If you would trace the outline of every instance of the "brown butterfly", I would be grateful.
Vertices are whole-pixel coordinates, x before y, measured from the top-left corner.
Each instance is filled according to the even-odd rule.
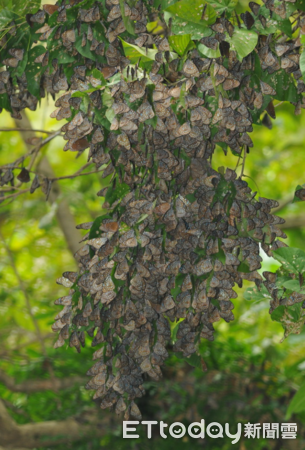
[[[44,23],[46,14],[45,11],[38,11],[38,12],[30,17],[30,21],[34,23],[40,23],[40,24]]]
[[[223,89],[226,90],[231,90],[239,86],[240,86],[240,81],[235,79],[226,79],[224,83],[223,84]]]
[[[229,57],[230,55],[230,45],[229,43],[225,41],[221,41],[219,45],[219,49],[222,56]]]
[[[270,101],[266,109],[267,113],[274,119],[276,118],[276,115],[274,105],[272,101]]]
[[[7,58],[2,61],[2,63],[10,67],[15,68],[18,66],[19,60],[16,58]]]
[[[90,144],[89,143],[86,138],[82,138],[77,140],[71,144],[71,150],[74,151],[80,151],[84,150],[89,147]]]
[[[21,61],[23,58],[24,53],[24,49],[18,49],[13,48],[9,49],[9,54],[15,58],[19,61]]]
[[[305,189],[300,189],[295,192],[295,196],[297,196],[300,200],[305,201]]]
[[[250,3],[249,1],[249,6],[254,15],[258,15],[260,9],[260,5],[255,2],[251,1]]]
[[[44,11],[50,15],[51,15],[57,11],[59,7],[60,6],[56,5],[44,4],[43,7]]]
[[[276,95],[276,92],[273,87],[266,83],[262,81],[260,81],[261,90],[263,94],[268,95]]]
[[[245,24],[248,30],[251,29],[254,24],[255,21],[252,15],[247,10],[245,13],[241,13],[240,18],[241,16],[241,18]]]

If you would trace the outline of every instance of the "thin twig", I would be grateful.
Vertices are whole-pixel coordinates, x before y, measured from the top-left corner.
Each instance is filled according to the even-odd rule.
[[[246,159],[247,147],[245,144],[244,150],[244,154],[242,164],[242,169],[240,177],[242,178],[244,174],[245,165]]]
[[[103,169],[101,170],[95,170],[90,172],[80,173],[76,172],[75,174],[68,176],[64,176],[56,178],[50,178],[49,180],[53,182],[53,181],[57,181],[65,179],[71,179],[75,178],[79,176],[89,175],[90,174],[99,173],[105,170]]]
[[[33,156],[29,164],[27,169],[30,170],[33,166],[39,151],[42,147],[48,143],[53,139],[61,134],[61,131],[59,130],[55,132],[54,132],[40,143],[37,147],[35,147],[32,151]]]
[[[0,197],[0,201],[3,201],[11,198],[11,199],[19,196],[20,195],[21,195],[30,191],[30,188],[26,189],[25,189],[18,192],[14,194],[9,195],[4,197]]]
[[[34,129],[20,128],[0,128],[0,132],[4,132],[21,131],[26,131],[31,132],[29,131],[37,132],[41,133],[50,134],[50,135],[55,133],[54,131],[50,131],[38,129]]]

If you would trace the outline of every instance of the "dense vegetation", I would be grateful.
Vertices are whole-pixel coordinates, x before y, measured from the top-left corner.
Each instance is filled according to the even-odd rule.
[[[207,1],[95,2],[88,0],[44,5],[37,13],[37,2],[4,4],[0,14],[1,44],[0,101],[4,126],[1,130],[1,236],[4,259],[1,285],[3,358],[0,421],[3,445],[10,448],[34,448],[70,446],[92,449],[115,444],[127,449],[134,445],[121,439],[120,420],[112,413],[98,412],[101,405],[127,417],[189,422],[205,417],[210,422],[282,422],[291,416],[299,423],[299,442],[243,440],[240,448],[302,448],[303,388],[287,408],[292,396],[302,382],[302,340],[305,257],[302,226],[303,174],[302,170],[304,63],[302,39],[305,13],[303,2],[267,1],[263,4]],[[55,303],[64,307],[57,315],[52,328],[60,333],[53,349],[49,332],[54,314],[53,299],[60,297]],[[213,448],[230,448],[230,440],[213,441]],[[171,440],[151,443],[168,449]],[[68,119],[58,132],[55,120]],[[280,344],[281,325],[288,340]],[[82,249],[80,229],[87,230]],[[182,440],[174,444],[183,447],[188,441]],[[211,442],[197,443],[210,449]],[[89,389],[95,390],[95,406]],[[94,367],[89,342],[94,348]],[[54,280],[64,287],[54,287]],[[145,448],[150,445],[143,436]]]

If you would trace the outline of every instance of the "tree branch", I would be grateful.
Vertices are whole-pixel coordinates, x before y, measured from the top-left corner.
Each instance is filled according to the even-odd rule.
[[[38,132],[48,134],[52,134],[56,133],[54,131],[50,131],[38,129],[26,128],[17,127],[15,128],[0,128],[0,132],[20,131],[31,132]]]
[[[83,384],[88,381],[87,378],[83,377],[77,376],[66,378],[41,379],[37,380],[27,380],[17,384],[15,380],[0,369],[0,382],[4,384],[10,391],[15,392],[20,392],[28,394],[48,390],[55,391],[68,388],[76,384]]]
[[[59,421],[50,421],[21,425],[17,425],[8,413],[2,401],[0,399],[0,420],[1,444],[8,449],[21,450],[20,447],[30,449],[38,447],[42,447],[53,446],[61,443],[74,442],[80,440],[84,440],[87,436],[89,440],[93,437],[101,437],[105,435],[105,430],[109,431],[111,424],[115,420],[109,415],[104,415],[102,420],[97,420],[86,425],[81,423],[75,418],[71,418]]]
[[[81,241],[82,237],[81,233],[76,228],[74,218],[72,215],[67,201],[64,199],[58,203],[58,207],[56,213],[58,223],[65,237],[69,249],[73,255],[79,250],[80,246],[79,242]],[[23,119],[15,122],[18,129],[24,141],[28,148],[31,148],[25,141],[36,134],[32,131],[22,131],[25,130],[32,130],[31,124],[27,116],[23,112]],[[37,172],[49,178],[56,178],[51,166],[46,156],[44,156],[40,162]],[[57,183],[53,183],[48,200],[52,204],[56,202],[61,193],[60,189]]]
[[[292,216],[284,218],[285,219],[285,223],[280,225],[280,229],[281,227],[284,231],[286,229],[297,228],[304,228],[305,226],[305,214],[297,216]]]

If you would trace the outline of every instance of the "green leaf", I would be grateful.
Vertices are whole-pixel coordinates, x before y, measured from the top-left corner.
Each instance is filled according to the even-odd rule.
[[[216,14],[214,10],[208,4],[202,21],[202,15],[205,5],[210,2],[205,2],[201,0],[181,0],[165,9],[169,12],[183,19],[184,22],[190,22],[200,24],[205,23],[205,25],[209,25],[214,23],[216,19]],[[182,29],[180,34],[184,33],[184,29]]]
[[[299,281],[297,280],[289,279],[291,280],[285,281],[282,285],[282,286],[289,290],[299,292],[301,289]]]
[[[130,18],[125,15],[124,2],[124,0],[120,0],[120,8],[122,16],[123,21],[127,32],[135,36],[136,35],[135,32],[134,24],[130,19]]]
[[[104,214],[104,215],[97,217],[94,221],[91,227],[89,234],[89,239],[91,239],[99,237],[101,233],[100,226],[105,219],[109,219],[112,217],[108,214]]]
[[[300,249],[291,247],[283,247],[273,251],[273,257],[280,262],[281,262],[284,268],[285,269],[296,274],[303,273],[305,270],[305,252]]]
[[[105,116],[108,120],[111,124],[112,122],[115,117],[115,113],[113,109],[114,108],[108,108],[105,114]]]
[[[238,2],[238,0],[207,0],[207,4],[208,3],[217,11],[218,15],[220,15],[224,12],[232,12],[235,8]]]
[[[199,40],[212,34],[212,29],[208,26],[208,22],[203,20],[201,23],[197,23],[190,21],[186,21],[182,18],[174,14],[172,14],[167,11],[164,12],[164,17],[167,24],[171,17],[172,23],[171,29],[173,34],[178,35],[190,34],[192,40]]]
[[[189,34],[183,34],[185,35],[174,36],[170,36],[169,38],[169,42],[172,47],[180,56],[184,55],[184,54],[188,48],[189,44],[192,42],[191,39],[191,35]]]
[[[102,73],[98,69],[94,68],[92,71],[91,75],[95,78],[101,81],[101,86],[106,86],[107,84],[107,82],[104,77]]]
[[[287,410],[286,417],[284,417],[288,420],[289,419],[293,413],[297,413],[301,412],[305,410],[305,383],[304,383],[295,394],[290,403]]]
[[[1,30],[6,27],[9,23],[15,19],[16,19],[16,14],[15,14],[10,10],[6,8],[5,8],[0,11],[0,28]]]
[[[284,305],[280,305],[282,306],[278,306],[271,314],[271,319],[274,321],[281,322],[284,316],[286,308]]]
[[[131,62],[132,64],[136,64],[139,60],[141,57],[141,63],[155,61],[155,56],[158,51],[153,49],[147,49],[147,53],[144,49],[132,44],[130,44],[126,42],[121,38],[120,37],[121,42],[122,42],[125,55]]]
[[[176,298],[181,291],[181,286],[186,276],[187,275],[183,274],[179,273],[176,277],[175,282],[175,288],[171,289],[171,295],[172,295],[175,300]]]
[[[276,91],[274,98],[280,101],[297,102],[300,96],[298,95],[296,87],[291,74],[289,74],[283,69],[271,74],[269,74],[265,71],[262,72],[262,80],[273,87]]]
[[[207,47],[203,44],[199,44],[197,48],[199,49],[197,50],[205,56],[209,58],[217,58],[221,56],[221,54],[219,48],[218,48],[215,50],[211,49]]]
[[[70,63],[75,61],[75,57],[72,56],[67,53],[64,48],[60,48],[50,52],[50,55],[49,60],[52,61],[52,59],[56,58],[58,60],[58,64],[65,64]]]
[[[20,16],[24,16],[27,14],[32,13],[36,13],[38,10],[41,4],[41,0],[13,0],[11,9],[17,14]],[[8,2],[4,0],[5,1],[2,0],[2,3],[6,3],[6,6]]]
[[[202,360],[201,356],[196,353],[194,353],[189,357],[184,358],[186,362],[190,365],[199,369],[202,370]]]
[[[271,300],[272,298],[271,296],[264,285],[262,285],[260,291],[256,286],[247,289],[244,294],[244,298],[249,301],[253,301],[257,302],[265,300]]]
[[[251,53],[256,46],[258,41],[258,35],[256,32],[242,28],[235,28],[234,32],[232,37],[227,36],[226,40],[230,43],[231,50],[236,50],[238,58],[241,61],[245,57]]]
[[[130,191],[130,187],[125,183],[118,183],[115,188],[109,186],[105,199],[111,206],[116,200],[121,199]]]

